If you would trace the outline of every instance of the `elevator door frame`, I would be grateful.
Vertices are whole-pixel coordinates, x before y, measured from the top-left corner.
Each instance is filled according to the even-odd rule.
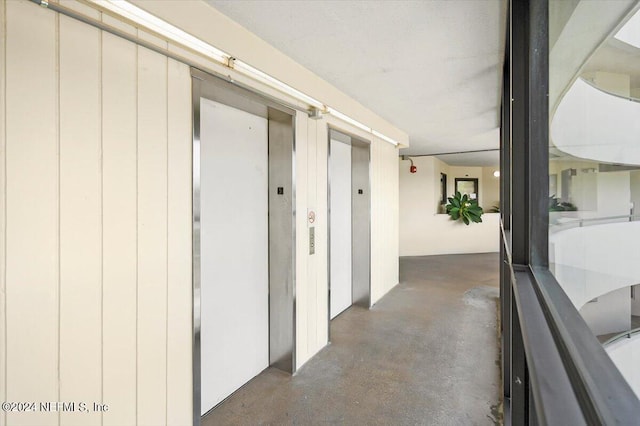
[[[290,125],[291,141],[291,171],[290,190],[284,193],[290,197],[291,211],[290,249],[291,256],[288,262],[287,283],[285,292],[290,299],[286,310],[290,312],[290,317],[283,320],[290,324],[290,356],[278,359],[272,359],[279,343],[272,340],[278,338],[272,329],[273,324],[272,315],[276,315],[280,309],[272,309],[273,304],[279,302],[272,296],[276,293],[272,287],[272,253],[271,231],[272,223],[271,210],[273,194],[269,194],[269,218],[268,223],[269,249],[269,365],[293,374],[296,368],[296,305],[295,242],[296,238],[295,217],[295,202],[296,198],[295,171],[296,142],[295,137],[295,110],[249,90],[236,86],[225,80],[192,67],[191,71],[192,81],[193,135],[192,146],[192,234],[193,328],[192,342],[193,396],[193,425],[200,426],[202,417],[201,410],[201,287],[200,195],[201,184],[200,175],[200,106],[201,98],[209,99],[253,114],[266,117],[269,122],[269,140],[272,136],[272,131],[282,133],[282,128],[276,130],[272,123]],[[271,181],[271,157],[269,157],[269,180]],[[271,190],[271,182],[267,186]],[[271,139],[268,147],[271,149]]]
[[[332,125],[327,125],[327,140],[327,217],[327,269],[328,289],[327,296],[328,302],[327,317],[328,337],[329,343],[331,339],[331,238],[331,176],[330,172],[332,132],[336,132],[348,137],[351,139],[350,145],[352,145],[352,173],[353,171],[353,147],[354,141],[357,147],[367,147],[368,155],[367,167],[368,171],[367,175],[368,179],[367,185],[365,189],[368,193],[368,254],[368,291],[366,297],[366,302],[353,296],[353,277],[351,282],[352,290],[352,305],[364,306],[368,309],[371,307],[371,180],[371,141],[352,133]],[[354,264],[353,249],[354,242],[353,233],[353,216],[355,213],[352,207],[352,278],[353,276],[353,262]],[[352,206],[354,197],[353,190],[353,174],[352,177]]]

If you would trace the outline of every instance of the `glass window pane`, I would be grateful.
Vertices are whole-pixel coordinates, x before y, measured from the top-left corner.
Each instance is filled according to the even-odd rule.
[[[550,0],[550,87],[549,100],[550,122],[549,161],[549,258],[551,271],[636,393],[640,397],[640,333],[632,330],[640,331],[640,297],[636,287],[640,282],[640,249],[637,243],[640,238],[640,14],[630,13],[628,2],[569,2],[562,0]]]

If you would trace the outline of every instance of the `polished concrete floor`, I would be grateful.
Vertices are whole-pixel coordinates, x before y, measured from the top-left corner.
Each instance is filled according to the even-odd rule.
[[[203,426],[225,425],[492,425],[501,423],[499,404],[499,359],[497,331],[497,312],[499,263],[498,254],[475,254],[400,258],[400,284],[369,310],[353,306],[331,322],[331,343],[297,372],[293,377],[274,369],[266,370],[218,406],[203,419]]]

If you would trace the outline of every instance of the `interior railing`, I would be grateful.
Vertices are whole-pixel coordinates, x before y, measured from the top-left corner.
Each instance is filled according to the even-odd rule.
[[[612,337],[606,341],[602,343],[602,346],[605,347],[615,342],[625,338],[629,339],[633,336],[640,333],[640,326],[639,328],[631,329],[631,330],[620,333]]]
[[[587,218],[574,218],[576,219],[565,218],[566,220],[550,225],[550,232],[553,233],[572,228],[613,223],[619,223],[625,221],[631,222],[640,220],[640,215],[631,214],[629,215],[620,215],[603,217]]]

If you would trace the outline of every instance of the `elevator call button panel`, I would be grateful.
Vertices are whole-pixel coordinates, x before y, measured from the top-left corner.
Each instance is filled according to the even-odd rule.
[[[309,227],[309,254],[311,255],[315,254],[315,227]]]

